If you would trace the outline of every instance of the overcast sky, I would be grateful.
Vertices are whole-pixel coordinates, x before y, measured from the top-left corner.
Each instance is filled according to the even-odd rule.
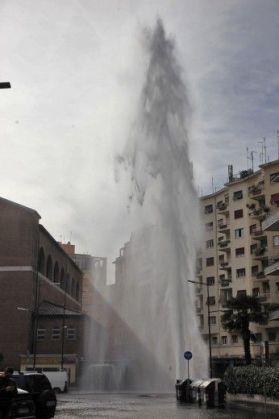
[[[124,225],[126,206],[124,188],[114,182],[113,160],[116,152],[121,151],[136,117],[137,105],[145,75],[146,57],[142,44],[144,28],[154,26],[158,16],[162,18],[167,34],[175,39],[178,59],[184,70],[184,80],[187,85],[194,111],[191,129],[191,156],[194,163],[196,183],[204,193],[211,192],[211,179],[213,175],[216,188],[227,180],[227,164],[232,163],[236,172],[247,167],[246,147],[261,152],[260,139],[266,137],[268,155],[271,160],[278,157],[276,131],[279,127],[278,115],[279,101],[279,0],[0,0],[0,81],[11,81],[12,90],[0,90],[0,195],[33,208],[40,213],[44,225],[56,239],[71,240],[76,243],[78,251],[101,255],[111,253],[112,246],[117,249],[127,237],[128,227]],[[259,163],[259,153],[254,158]]]

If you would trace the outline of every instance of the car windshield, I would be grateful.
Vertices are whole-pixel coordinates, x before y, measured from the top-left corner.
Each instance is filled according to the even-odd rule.
[[[26,375],[26,378],[29,384],[30,390],[33,392],[42,392],[42,391],[51,389],[51,385],[50,385],[49,381],[45,375],[41,375],[37,374],[39,375]]]
[[[21,375],[17,375],[13,376],[13,380],[17,383],[17,387],[21,388],[30,392],[42,392],[42,391],[51,389],[51,385],[50,385],[49,381],[45,375],[37,374],[33,374],[27,375],[19,374]]]

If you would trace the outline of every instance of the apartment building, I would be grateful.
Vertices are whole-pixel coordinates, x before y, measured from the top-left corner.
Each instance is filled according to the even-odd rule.
[[[221,316],[228,300],[240,294],[255,295],[264,303],[279,303],[279,159],[262,165],[256,172],[249,170],[242,171],[237,177],[233,175],[232,166],[229,166],[229,180],[223,188],[210,195],[201,197],[202,221],[204,225],[204,244],[200,257],[197,261],[197,282],[202,283],[196,286],[196,298],[197,312],[200,319],[200,329],[207,341],[209,334],[208,322],[210,322],[212,350],[212,358],[243,358],[243,351],[242,340],[237,333],[229,333],[222,328]],[[254,358],[263,356],[264,342],[268,342],[270,355],[274,358],[279,354],[279,321],[275,319],[265,326],[251,325],[257,342],[251,344],[251,353]]]
[[[41,368],[59,368],[62,363],[69,372],[72,382],[76,380],[82,349],[81,345],[83,328],[83,317],[81,308],[82,290],[82,272],[51,235],[39,222],[40,216],[35,210],[0,197],[0,284],[1,288],[0,299],[0,328],[1,332],[0,349],[3,359],[0,367],[3,368],[10,365],[17,369],[29,368],[35,366]]]

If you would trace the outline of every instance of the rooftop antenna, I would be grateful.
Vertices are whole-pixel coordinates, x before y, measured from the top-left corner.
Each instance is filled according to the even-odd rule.
[[[249,157],[249,152],[247,158],[249,160],[251,160],[251,168],[253,172],[254,170],[254,154],[257,152],[253,150],[250,151],[250,155]]]
[[[247,171],[249,168],[249,149],[247,145],[246,149],[246,153],[247,167]]]
[[[277,142],[278,156],[278,161],[279,159],[279,130],[277,130]]]
[[[212,193],[214,193],[214,179],[212,175]]]

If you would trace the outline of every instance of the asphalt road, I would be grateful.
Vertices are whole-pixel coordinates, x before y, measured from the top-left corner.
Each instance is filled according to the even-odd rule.
[[[209,410],[192,405],[180,405],[176,403],[175,395],[119,394],[87,394],[75,392],[59,395],[56,418],[63,419],[75,418],[116,419],[209,419],[224,419],[235,418],[252,419],[279,419],[278,407],[266,407],[262,405],[250,404],[235,405],[230,403],[225,409],[213,409]]]

